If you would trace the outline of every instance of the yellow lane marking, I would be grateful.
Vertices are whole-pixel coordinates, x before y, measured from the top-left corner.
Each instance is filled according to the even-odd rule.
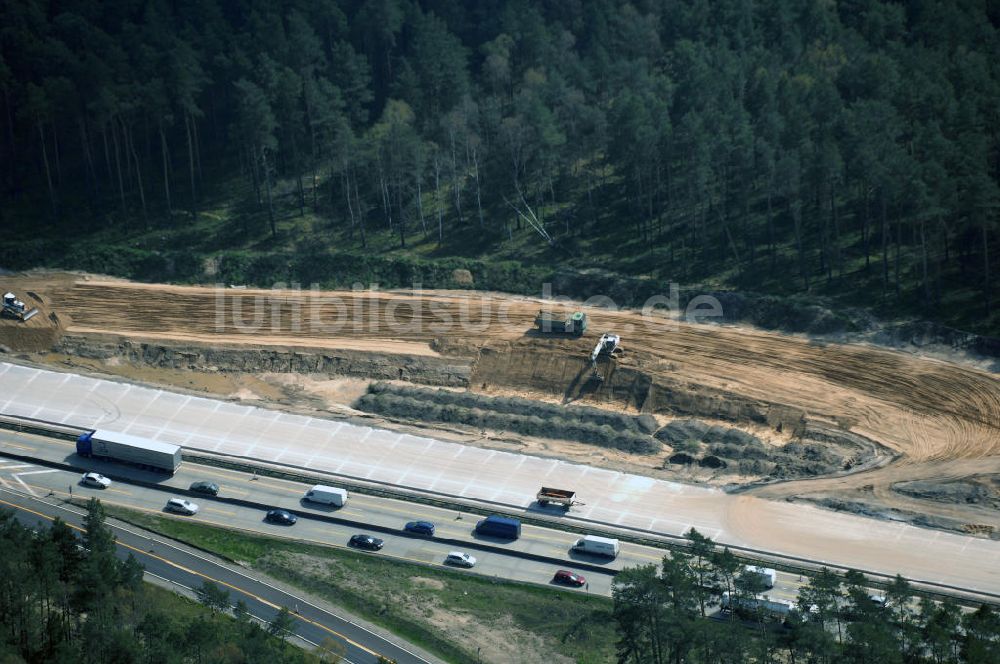
[[[204,507],[203,510],[207,512],[210,512],[227,516],[236,516],[236,512],[221,510],[215,508],[209,507]]]
[[[30,451],[34,451],[38,448],[29,447],[20,445],[8,442],[5,442],[1,444],[4,447],[10,447],[23,450]]]
[[[277,610],[281,607],[268,600],[237,586],[196,571],[163,557],[119,541],[117,544],[137,553],[160,561],[167,565],[233,590],[256,600],[265,605]],[[374,656],[378,657],[379,653],[370,649],[321,623],[312,620],[298,614],[294,614],[302,621],[313,625],[337,637]],[[50,521],[54,521],[54,518],[26,507],[0,499],[0,504],[6,505],[20,509]],[[84,532],[83,528],[70,524],[66,524],[77,531]]]

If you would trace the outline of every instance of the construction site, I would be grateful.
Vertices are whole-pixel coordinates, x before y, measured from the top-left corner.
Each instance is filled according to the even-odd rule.
[[[355,418],[471,445],[551,457],[660,478],[714,485],[774,500],[806,501],[824,507],[984,537],[1000,538],[1000,377],[970,362],[950,361],[863,344],[838,344],[739,326],[691,323],[671,317],[472,291],[296,291],[141,284],[81,274],[42,273],[3,277],[0,287],[18,302],[0,322],[0,347],[6,360],[240,400],[262,406],[338,418]]]

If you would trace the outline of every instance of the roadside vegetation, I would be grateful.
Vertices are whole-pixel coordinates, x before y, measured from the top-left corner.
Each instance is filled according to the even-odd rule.
[[[346,608],[452,661],[477,662],[477,654],[468,644],[490,643],[477,629],[482,626],[524,650],[501,653],[482,647],[482,661],[560,662],[638,664],[669,664],[675,662],[723,664],[807,662],[817,664],[992,664],[1000,660],[1000,614],[986,604],[966,611],[950,600],[941,601],[919,596],[901,576],[877,591],[862,573],[850,572],[842,577],[825,569],[806,579],[795,602],[771,604],[757,600],[769,593],[759,575],[747,572],[736,557],[693,529],[687,535],[689,548],[674,551],[659,563],[625,569],[615,579],[612,599],[498,580],[343,550],[242,533],[115,507],[116,515],[143,527],[236,560]],[[719,611],[726,593],[734,610]]]
[[[135,3],[102,13],[89,2],[24,0],[0,4],[0,84],[6,112],[0,114],[0,266],[17,269],[45,265],[151,280],[219,280],[264,285],[294,280],[348,287],[355,281],[407,286],[415,275],[425,283],[538,293],[542,282],[569,272],[563,295],[603,293],[629,305],[671,282],[869,307],[886,316],[918,316],[983,333],[998,330],[1000,123],[995,101],[1000,95],[1000,19],[994,2],[720,2],[709,11],[699,2],[625,3],[603,0],[569,3],[403,0],[303,3]],[[770,308],[780,324],[798,325],[801,308]],[[455,268],[470,271],[474,280],[454,278]]]
[[[349,550],[300,543],[292,540],[253,535],[111,506],[108,512],[132,523],[242,563],[350,611],[451,662],[477,662],[477,648],[482,648],[483,662],[543,661],[548,654],[554,661],[593,664],[613,661],[615,636],[610,602],[607,598],[494,579],[433,566],[425,566]]]
[[[48,530],[35,532],[19,523],[9,511],[0,511],[0,659],[5,664],[28,662],[123,664],[138,663],[276,662],[284,664],[336,662],[335,649],[322,658],[287,643],[276,635],[287,633],[288,612],[280,612],[271,624],[260,626],[239,602],[231,616],[228,593],[210,585],[198,591],[201,604],[143,581],[143,567],[131,556],[123,562],[115,557],[114,536],[104,524],[104,509],[95,498],[87,504],[86,531],[81,539],[58,518]]]
[[[658,426],[656,420],[649,415],[629,416],[587,406],[566,407],[517,397],[493,397],[470,392],[400,386],[377,381],[370,385],[367,393],[358,400],[356,408],[384,416],[426,422],[454,423],[478,428],[517,432],[524,435],[581,442],[643,454],[652,454],[659,451],[660,443],[651,436]]]

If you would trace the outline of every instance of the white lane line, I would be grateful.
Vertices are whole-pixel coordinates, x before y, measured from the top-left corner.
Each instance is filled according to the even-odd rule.
[[[14,474],[14,477],[19,477],[19,476],[39,474],[61,472],[57,469],[45,469],[47,470],[28,471]]]
[[[34,497],[38,497],[36,493],[22,480],[16,475],[12,475],[13,479],[20,483],[29,494]]]

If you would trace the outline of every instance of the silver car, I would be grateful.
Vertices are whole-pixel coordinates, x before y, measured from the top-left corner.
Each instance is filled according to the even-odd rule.
[[[447,554],[444,562],[447,564],[468,568],[472,568],[476,563],[476,558],[467,553],[454,551]]]
[[[96,472],[88,472],[83,475],[81,479],[81,484],[91,487],[103,489],[108,488],[112,483],[110,479]]]
[[[173,498],[167,501],[166,508],[167,511],[186,515],[193,515],[197,513],[199,509],[198,505],[187,500],[179,498]]]

